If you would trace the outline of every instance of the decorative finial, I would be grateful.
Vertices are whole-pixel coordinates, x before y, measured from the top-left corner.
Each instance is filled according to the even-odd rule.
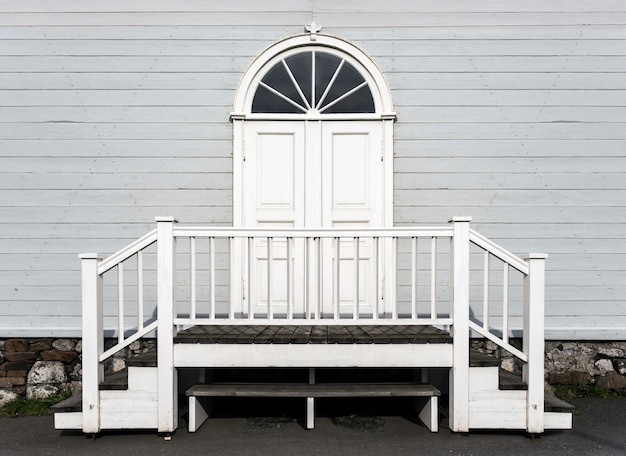
[[[316,34],[321,31],[322,27],[317,25],[314,20],[310,25],[305,25],[305,30],[311,34],[310,37],[312,42],[316,40]]]

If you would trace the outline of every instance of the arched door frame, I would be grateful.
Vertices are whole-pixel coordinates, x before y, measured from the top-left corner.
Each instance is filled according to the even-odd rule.
[[[393,127],[396,117],[388,84],[379,68],[367,54],[352,44],[339,38],[326,35],[308,33],[287,38],[274,44],[257,56],[244,73],[237,90],[230,119],[233,123],[233,226],[243,226],[243,184],[242,179],[245,156],[244,127],[246,121],[287,119],[318,120],[326,119],[357,120],[369,119],[382,122],[381,160],[384,164],[383,193],[384,207],[383,226],[393,226]],[[287,115],[283,114],[260,114],[251,112],[252,102],[259,80],[272,65],[282,57],[299,50],[304,50],[308,47],[322,48],[345,58],[362,73],[368,82],[374,100],[375,112],[371,114],[333,115],[312,117],[306,114]]]

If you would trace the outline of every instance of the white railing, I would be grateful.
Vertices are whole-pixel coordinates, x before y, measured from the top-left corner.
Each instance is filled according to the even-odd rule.
[[[522,260],[469,228],[471,218],[454,218],[449,226],[372,229],[285,229],[178,226],[174,218],[157,218],[157,229],[103,261],[95,254],[83,254],[83,428],[85,432],[98,432],[98,385],[102,378],[102,362],[116,352],[157,329],[158,344],[159,386],[159,432],[171,432],[176,427],[171,405],[175,395],[173,340],[178,328],[194,325],[228,324],[421,325],[449,326],[454,341],[451,377],[455,405],[469,402],[467,379],[470,335],[477,334],[493,341],[525,362],[524,375],[529,385],[529,430],[543,427],[543,405],[543,332],[545,255],[534,254]],[[112,330],[117,333],[117,345],[104,351],[105,304],[113,309],[105,314],[115,320]],[[456,431],[468,430],[468,409],[455,406],[451,416],[451,428]],[[511,321],[522,322],[523,349],[519,350],[510,344]],[[144,253],[156,243],[156,252],[149,251],[151,266],[145,266]],[[502,274],[493,274],[495,263],[500,263]],[[517,282],[508,280],[512,271],[520,276]],[[116,278],[109,283],[104,278],[110,275]]]
[[[175,227],[172,232],[177,246],[178,269],[174,270],[177,300],[174,324],[181,326],[216,324],[267,324],[271,323],[310,324],[348,324],[352,323],[450,325],[449,298],[451,292],[449,280],[441,281],[437,258],[450,255],[438,247],[442,240],[449,241],[452,236],[452,228],[337,229],[258,229],[199,227]],[[198,249],[199,241],[204,241],[205,250]],[[205,291],[202,300],[199,291]],[[423,251],[418,249],[423,244]]]

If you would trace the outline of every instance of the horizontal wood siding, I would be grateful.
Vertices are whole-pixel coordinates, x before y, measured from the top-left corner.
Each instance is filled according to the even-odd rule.
[[[587,2],[527,0],[375,1],[298,0],[182,1],[151,0],[91,2],[79,0],[51,0],[32,2],[0,1],[0,313],[0,335],[80,334],[80,265],[76,253],[92,251],[109,254],[153,228],[154,216],[173,215],[185,223],[232,224],[232,129],[228,120],[239,79],[254,57],[273,42],[300,32],[314,19],[328,33],[354,42],[377,62],[390,84],[398,118],[395,133],[395,224],[442,224],[453,215],[472,215],[474,228],[516,253],[547,252],[547,336],[554,338],[626,339],[626,287],[626,45],[626,4],[619,0]]]

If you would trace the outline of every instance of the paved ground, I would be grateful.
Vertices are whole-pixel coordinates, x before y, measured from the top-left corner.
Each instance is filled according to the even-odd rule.
[[[211,419],[205,423],[197,433],[191,435],[183,428],[179,429],[170,441],[165,441],[154,433],[104,433],[93,441],[78,433],[61,432],[53,429],[52,417],[0,418],[0,455],[91,455],[137,456],[146,455],[238,455],[309,455],[376,456],[397,455],[622,455],[626,455],[626,398],[614,399],[581,399],[573,401],[579,408],[572,431],[553,431],[533,440],[522,433],[488,432],[475,432],[468,435],[451,434],[442,422],[443,429],[436,435],[406,417],[390,414],[382,408],[375,411],[382,412],[369,418],[349,417],[342,420],[321,417],[316,420],[316,429],[308,431],[291,418],[243,418],[240,409]]]

